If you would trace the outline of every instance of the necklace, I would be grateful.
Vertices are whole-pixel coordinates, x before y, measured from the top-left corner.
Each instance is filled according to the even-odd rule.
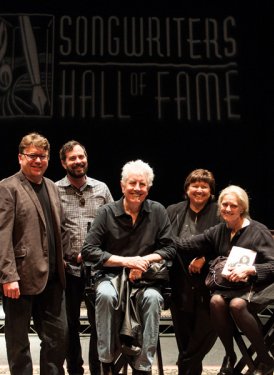
[[[83,196],[83,192],[79,192],[75,190],[77,189],[73,188],[74,191],[76,196],[78,197],[79,201],[79,203],[80,207],[84,207],[85,205],[85,198]]]

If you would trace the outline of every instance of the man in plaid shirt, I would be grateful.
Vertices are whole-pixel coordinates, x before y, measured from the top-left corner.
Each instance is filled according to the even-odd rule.
[[[75,140],[71,140],[63,145],[60,151],[60,157],[62,165],[68,174],[62,180],[55,182],[59,190],[62,203],[65,213],[67,226],[71,233],[71,247],[70,252],[65,254],[66,270],[66,305],[68,324],[68,348],[66,358],[68,374],[73,375],[79,375],[84,373],[82,353],[79,334],[79,323],[81,301],[84,299],[85,279],[81,272],[81,265],[82,261],[80,252],[88,230],[93,221],[99,207],[113,200],[112,196],[107,185],[103,182],[94,179],[87,176],[88,163],[86,150],[84,146]],[[100,373],[100,363],[98,359],[94,310],[90,306],[90,302],[86,300],[89,321],[92,329],[89,348],[89,365],[91,375],[97,375]]]

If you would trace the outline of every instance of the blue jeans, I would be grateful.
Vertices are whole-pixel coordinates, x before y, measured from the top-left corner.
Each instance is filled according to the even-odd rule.
[[[96,295],[96,321],[98,341],[98,352],[100,361],[106,363],[113,362],[115,353],[120,344],[119,339],[119,333],[123,317],[122,312],[113,308],[117,305],[118,299],[117,293],[110,280],[104,280],[97,286]],[[137,302],[141,318],[143,330],[143,346],[140,354],[136,356],[131,364],[135,369],[150,372],[156,350],[159,332],[159,324],[161,311],[161,307],[163,303],[163,298],[157,288],[149,287],[144,290]]]

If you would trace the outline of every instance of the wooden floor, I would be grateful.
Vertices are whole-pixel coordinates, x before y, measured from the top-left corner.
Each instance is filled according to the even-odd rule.
[[[203,373],[203,375],[216,375],[219,370],[219,367],[205,367]],[[178,373],[177,367],[172,366],[168,366],[164,368],[164,374],[167,375],[177,375]],[[11,375],[7,366],[1,366],[0,364],[0,374],[3,375]],[[34,366],[34,368],[33,375],[38,375],[40,374],[39,370],[39,366]],[[152,373],[152,375],[158,375],[158,370],[155,368],[153,368]],[[85,370],[84,374],[86,375],[90,375],[90,373],[87,367],[85,367]],[[128,375],[131,375],[131,370],[129,370]],[[67,372],[64,373],[67,374]]]

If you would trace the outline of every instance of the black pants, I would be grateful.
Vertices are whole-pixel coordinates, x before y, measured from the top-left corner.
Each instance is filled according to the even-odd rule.
[[[68,348],[66,356],[68,374],[73,375],[80,375],[84,373],[82,352],[79,333],[80,329],[80,310],[81,302],[85,299],[88,314],[88,318],[91,328],[89,347],[89,366],[91,375],[96,375],[100,374],[100,363],[98,358],[97,345],[97,337],[95,321],[95,311],[91,300],[85,297],[84,291],[85,289],[85,281],[83,277],[79,277],[66,273],[66,306],[68,325]]]
[[[33,375],[31,352],[28,335],[31,317],[33,317],[34,327],[41,341],[40,360],[40,375],[60,375],[64,374],[63,366],[65,358],[65,354],[67,327],[66,318],[64,292],[59,281],[51,281],[47,285],[43,292],[37,295],[27,296],[22,294],[19,299],[14,299],[3,297],[3,307],[5,314],[5,335],[8,361],[11,375]]]
[[[176,301],[171,301],[171,310],[175,334],[179,353],[178,360],[178,375],[201,375],[203,370],[202,361],[207,353],[210,351],[217,339],[217,335],[211,324],[208,301],[204,301],[198,294],[195,298],[194,310],[190,312],[186,312],[179,308]]]

